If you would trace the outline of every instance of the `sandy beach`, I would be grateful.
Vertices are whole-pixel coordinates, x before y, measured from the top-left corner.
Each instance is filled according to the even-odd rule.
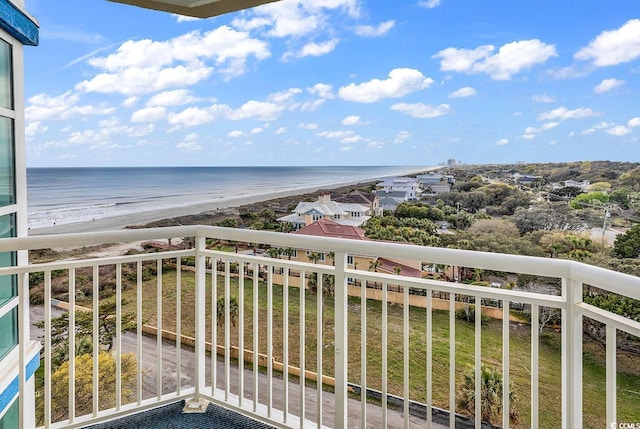
[[[284,209],[290,204],[316,197],[321,190],[329,190],[337,194],[349,192],[354,189],[370,187],[379,181],[375,180],[370,182],[346,183],[340,183],[333,186],[314,187],[266,194],[259,196],[240,197],[221,201],[143,212],[121,216],[98,219],[88,222],[71,223],[39,228],[33,228],[28,231],[30,236],[119,230],[134,227],[144,227],[167,226],[194,224],[212,224],[225,218],[235,216],[241,211],[250,211],[255,212],[267,207]],[[414,173],[415,174],[436,170],[441,167],[426,167]]]
[[[30,229],[29,235],[41,235],[88,232],[119,230],[129,227],[140,227],[154,222],[188,216],[203,214],[209,214],[213,215],[217,213],[224,216],[225,211],[229,213],[228,209],[237,209],[242,206],[251,205],[274,199],[302,195],[316,191],[317,189],[300,190],[269,194],[262,196],[243,197],[225,200],[224,202],[215,202],[143,212],[122,216],[118,216],[95,220],[90,222],[84,222],[65,224],[47,227]]]

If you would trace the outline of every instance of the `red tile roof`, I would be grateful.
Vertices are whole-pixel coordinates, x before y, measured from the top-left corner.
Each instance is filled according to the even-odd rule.
[[[291,232],[295,234],[339,238],[362,240],[366,240],[364,229],[346,225],[342,225],[330,220],[323,218],[297,231]]]
[[[382,258],[376,259],[380,262],[380,266],[378,267],[378,271],[382,271],[390,273],[395,275],[395,267],[401,268],[400,275],[409,277],[420,278],[422,274],[420,270],[386,259]]]

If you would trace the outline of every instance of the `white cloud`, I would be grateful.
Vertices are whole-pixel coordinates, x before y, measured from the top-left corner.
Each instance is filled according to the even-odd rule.
[[[165,107],[145,107],[133,113],[131,117],[131,122],[156,122],[165,119],[167,111]]]
[[[411,133],[407,131],[400,131],[394,138],[393,143],[396,144],[401,144],[403,143],[412,137]]]
[[[264,128],[259,127],[255,127],[249,132],[252,134],[258,134],[263,132],[264,130]]]
[[[598,94],[602,93],[607,92],[616,88],[619,87],[625,83],[623,80],[620,80],[613,78],[609,79],[605,79],[599,84],[595,87],[594,88],[594,92]]]
[[[450,106],[446,104],[440,104],[439,107],[421,103],[410,104],[404,103],[398,103],[391,106],[391,109],[408,115],[417,118],[435,118],[450,113]]]
[[[36,135],[45,133],[48,129],[48,127],[44,125],[40,124],[42,123],[38,121],[30,123],[25,127],[25,134],[27,137],[31,137]]]
[[[343,152],[352,151],[353,149],[353,147],[351,146],[344,146],[340,148],[340,151]]]
[[[557,127],[559,124],[559,122],[549,122],[544,124],[540,127],[527,127],[525,130],[525,134],[537,134],[550,129]]]
[[[318,128],[318,124],[314,123],[300,123],[298,126],[301,128],[309,130],[314,130]]]
[[[578,108],[573,110],[569,110],[565,107],[560,107],[553,110],[539,114],[537,118],[539,120],[557,120],[578,119],[597,116],[600,114],[594,111],[590,108]]]
[[[279,127],[275,132],[276,135],[281,135],[285,133],[286,133],[287,130],[286,127]]]
[[[27,122],[34,122],[48,120],[65,121],[74,118],[83,117],[93,115],[106,115],[114,113],[115,109],[104,104],[96,105],[79,105],[80,94],[68,91],[59,96],[50,96],[44,93],[33,96],[28,99],[28,104],[25,110],[25,114]]]
[[[555,102],[555,97],[549,96],[549,95],[545,93],[543,94],[537,95],[533,95],[531,99],[533,102],[542,103],[551,103]]]
[[[433,79],[427,78],[418,70],[405,68],[399,68],[391,71],[386,80],[375,79],[359,84],[352,83],[339,89],[339,96],[345,100],[363,103],[371,103],[384,98],[398,98],[417,91],[427,88],[433,83]]]
[[[288,88],[290,89],[270,94],[267,99],[271,102],[281,104],[286,103],[292,100],[295,96],[295,95],[299,94],[303,91],[298,88]]]
[[[219,117],[223,117],[229,113],[231,109],[227,106],[221,105],[215,105],[207,108],[193,107],[189,107],[178,113],[170,113],[168,116],[168,120],[169,124],[181,127],[196,126],[212,122]]]
[[[343,125],[347,125],[348,126],[357,124],[360,120],[360,116],[351,115],[344,118],[342,122]]]
[[[127,98],[122,102],[122,106],[125,107],[129,108],[133,107],[139,100],[139,97],[133,96]]]
[[[582,134],[585,135],[593,134],[592,133],[596,132],[596,129],[594,128],[590,128],[588,129],[584,130],[580,133]]]
[[[320,43],[310,42],[304,45],[300,50],[295,56],[299,58],[310,56],[319,56],[324,55],[333,51],[337,45],[340,39],[333,39]]]
[[[354,131],[350,130],[347,130],[343,131],[323,131],[316,134],[316,135],[320,137],[324,137],[330,139],[344,139],[354,137],[355,135]]]
[[[395,20],[389,20],[379,24],[378,26],[362,25],[356,26],[354,30],[355,34],[364,37],[376,37],[381,36],[387,33],[395,24]]]
[[[536,136],[536,134],[525,134],[521,136],[523,137],[521,138],[528,140],[534,139]]]
[[[335,98],[335,96],[332,91],[333,91],[332,85],[322,83],[318,83],[311,87],[307,88],[307,91],[313,95],[317,95],[317,96],[322,98],[331,99]]]
[[[262,121],[273,121],[278,117],[284,108],[284,106],[269,102],[266,102],[251,100],[242,105],[240,108],[232,112],[228,116],[228,118],[234,120],[238,120],[251,118]]]
[[[249,18],[237,18],[232,21],[232,25],[236,28],[247,31],[259,29],[264,29],[266,35],[270,37],[299,37],[312,34],[317,34],[329,25],[329,12],[342,11],[352,18],[358,18],[360,14],[358,0],[307,0],[303,1],[293,0],[284,0],[273,3],[267,4],[251,10],[243,15]]]
[[[441,0],[420,0],[419,3],[419,5],[427,8],[434,8],[440,5]]]
[[[595,129],[602,129],[611,127],[615,124],[611,123],[605,122],[599,122],[592,127]]]
[[[83,92],[120,93],[127,95],[144,94],[163,90],[174,87],[182,87],[195,84],[217,72],[226,76],[236,76],[246,72],[248,59],[252,57],[259,61],[268,58],[271,54],[265,42],[250,37],[248,33],[235,30],[227,26],[222,26],[203,34],[195,31],[164,41],[155,41],[148,39],[126,41],[114,53],[105,57],[94,57],[87,62],[101,72],[97,75],[76,85],[76,89]]]
[[[594,65],[599,67],[606,66],[611,66],[632,61],[640,57],[640,19],[631,19],[621,27],[615,30],[604,31],[594,39],[585,47],[581,48],[574,56],[575,59],[586,61],[591,59]]]
[[[441,58],[440,67],[441,71],[453,71],[470,74],[487,73],[495,80],[509,80],[512,76],[537,64],[545,63],[549,58],[558,56],[554,46],[546,44],[537,39],[532,39],[508,43],[499,48],[498,52],[492,55],[495,49],[494,45],[484,45],[472,50],[467,49],[447,48],[440,51],[431,58]]]
[[[634,117],[628,121],[628,127],[640,127],[640,117]]]
[[[194,97],[189,90],[181,89],[176,90],[166,91],[157,94],[152,97],[147,101],[146,105],[151,107],[152,106],[163,106],[165,107],[182,105],[198,101],[198,98]]]
[[[245,134],[243,131],[237,130],[232,130],[234,131],[230,131],[227,135],[231,138],[238,138],[246,135]]]
[[[188,134],[183,141],[176,145],[177,148],[188,151],[199,151],[205,148],[199,144],[197,140],[199,139],[199,134]]]
[[[495,144],[499,146],[508,144],[509,143],[509,139],[505,138],[501,138],[503,139],[498,140]]]
[[[624,126],[618,125],[606,130],[608,134],[616,136],[624,136],[630,133],[632,130]]]
[[[463,87],[449,94],[449,98],[461,98],[473,96],[477,93],[475,89],[467,86],[468,87]]]

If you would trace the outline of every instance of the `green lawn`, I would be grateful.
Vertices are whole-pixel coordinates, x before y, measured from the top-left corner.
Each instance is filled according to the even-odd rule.
[[[560,335],[551,332],[543,337],[540,344],[539,369],[540,427],[555,428],[561,425]],[[510,375],[520,421],[515,427],[530,427],[530,328],[526,325],[512,325],[510,332]],[[600,428],[605,427],[605,371],[602,347],[595,344],[585,344],[584,377],[584,413],[585,427]],[[434,406],[449,408],[449,313],[444,311],[433,311],[433,390]],[[426,315],[424,309],[411,307],[410,312],[410,395],[413,400],[426,401]],[[618,421],[640,421],[640,356],[618,355]],[[398,305],[388,305],[388,387],[390,393],[402,394],[403,382],[403,308]],[[372,388],[381,389],[381,302],[369,300],[367,304],[367,385]],[[253,281],[246,280],[244,286],[245,308],[245,348],[251,349],[254,331],[258,336],[260,353],[266,353],[267,286],[260,283],[258,306],[259,320],[257,330],[252,326],[253,308]],[[360,299],[349,298],[349,381],[360,384]],[[456,321],[456,380],[459,385],[468,366],[473,365],[474,349],[474,325],[466,322]],[[484,363],[501,368],[502,356],[502,321],[490,320],[482,329],[482,358]],[[289,313],[286,318],[289,330],[289,364],[299,366],[300,316],[299,312],[300,290],[292,286],[289,290]],[[316,343],[317,297],[307,293],[305,299],[306,370],[315,370],[317,356]],[[163,275],[163,329],[176,330],[176,272],[169,270]],[[184,335],[193,335],[194,315],[194,272],[184,271],[182,275],[182,330]],[[284,310],[282,286],[273,285],[273,350],[275,359],[282,362]],[[334,312],[332,299],[328,297],[325,301],[323,372],[328,375],[333,374],[333,334]],[[156,296],[156,277],[144,283],[143,294],[143,317],[150,324],[155,324]],[[129,303],[125,310],[135,312],[135,288],[130,288],[123,293]],[[239,297],[239,288],[237,278],[231,278],[231,295]],[[238,341],[238,325],[232,331],[232,340],[235,345]],[[207,297],[211,297],[211,275],[207,275]],[[218,293],[222,296],[225,281],[219,276]],[[211,322],[208,316],[207,334],[210,339]],[[207,301],[207,314],[211,315],[211,304]],[[223,330],[218,328],[218,337],[222,340]]]

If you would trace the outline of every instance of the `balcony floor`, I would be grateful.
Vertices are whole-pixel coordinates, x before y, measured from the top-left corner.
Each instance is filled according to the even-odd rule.
[[[89,426],[84,429],[179,429],[183,428],[188,429],[220,428],[231,429],[271,429],[272,427],[216,405],[210,403],[205,413],[195,414],[183,413],[184,401],[173,404],[101,424]]]

